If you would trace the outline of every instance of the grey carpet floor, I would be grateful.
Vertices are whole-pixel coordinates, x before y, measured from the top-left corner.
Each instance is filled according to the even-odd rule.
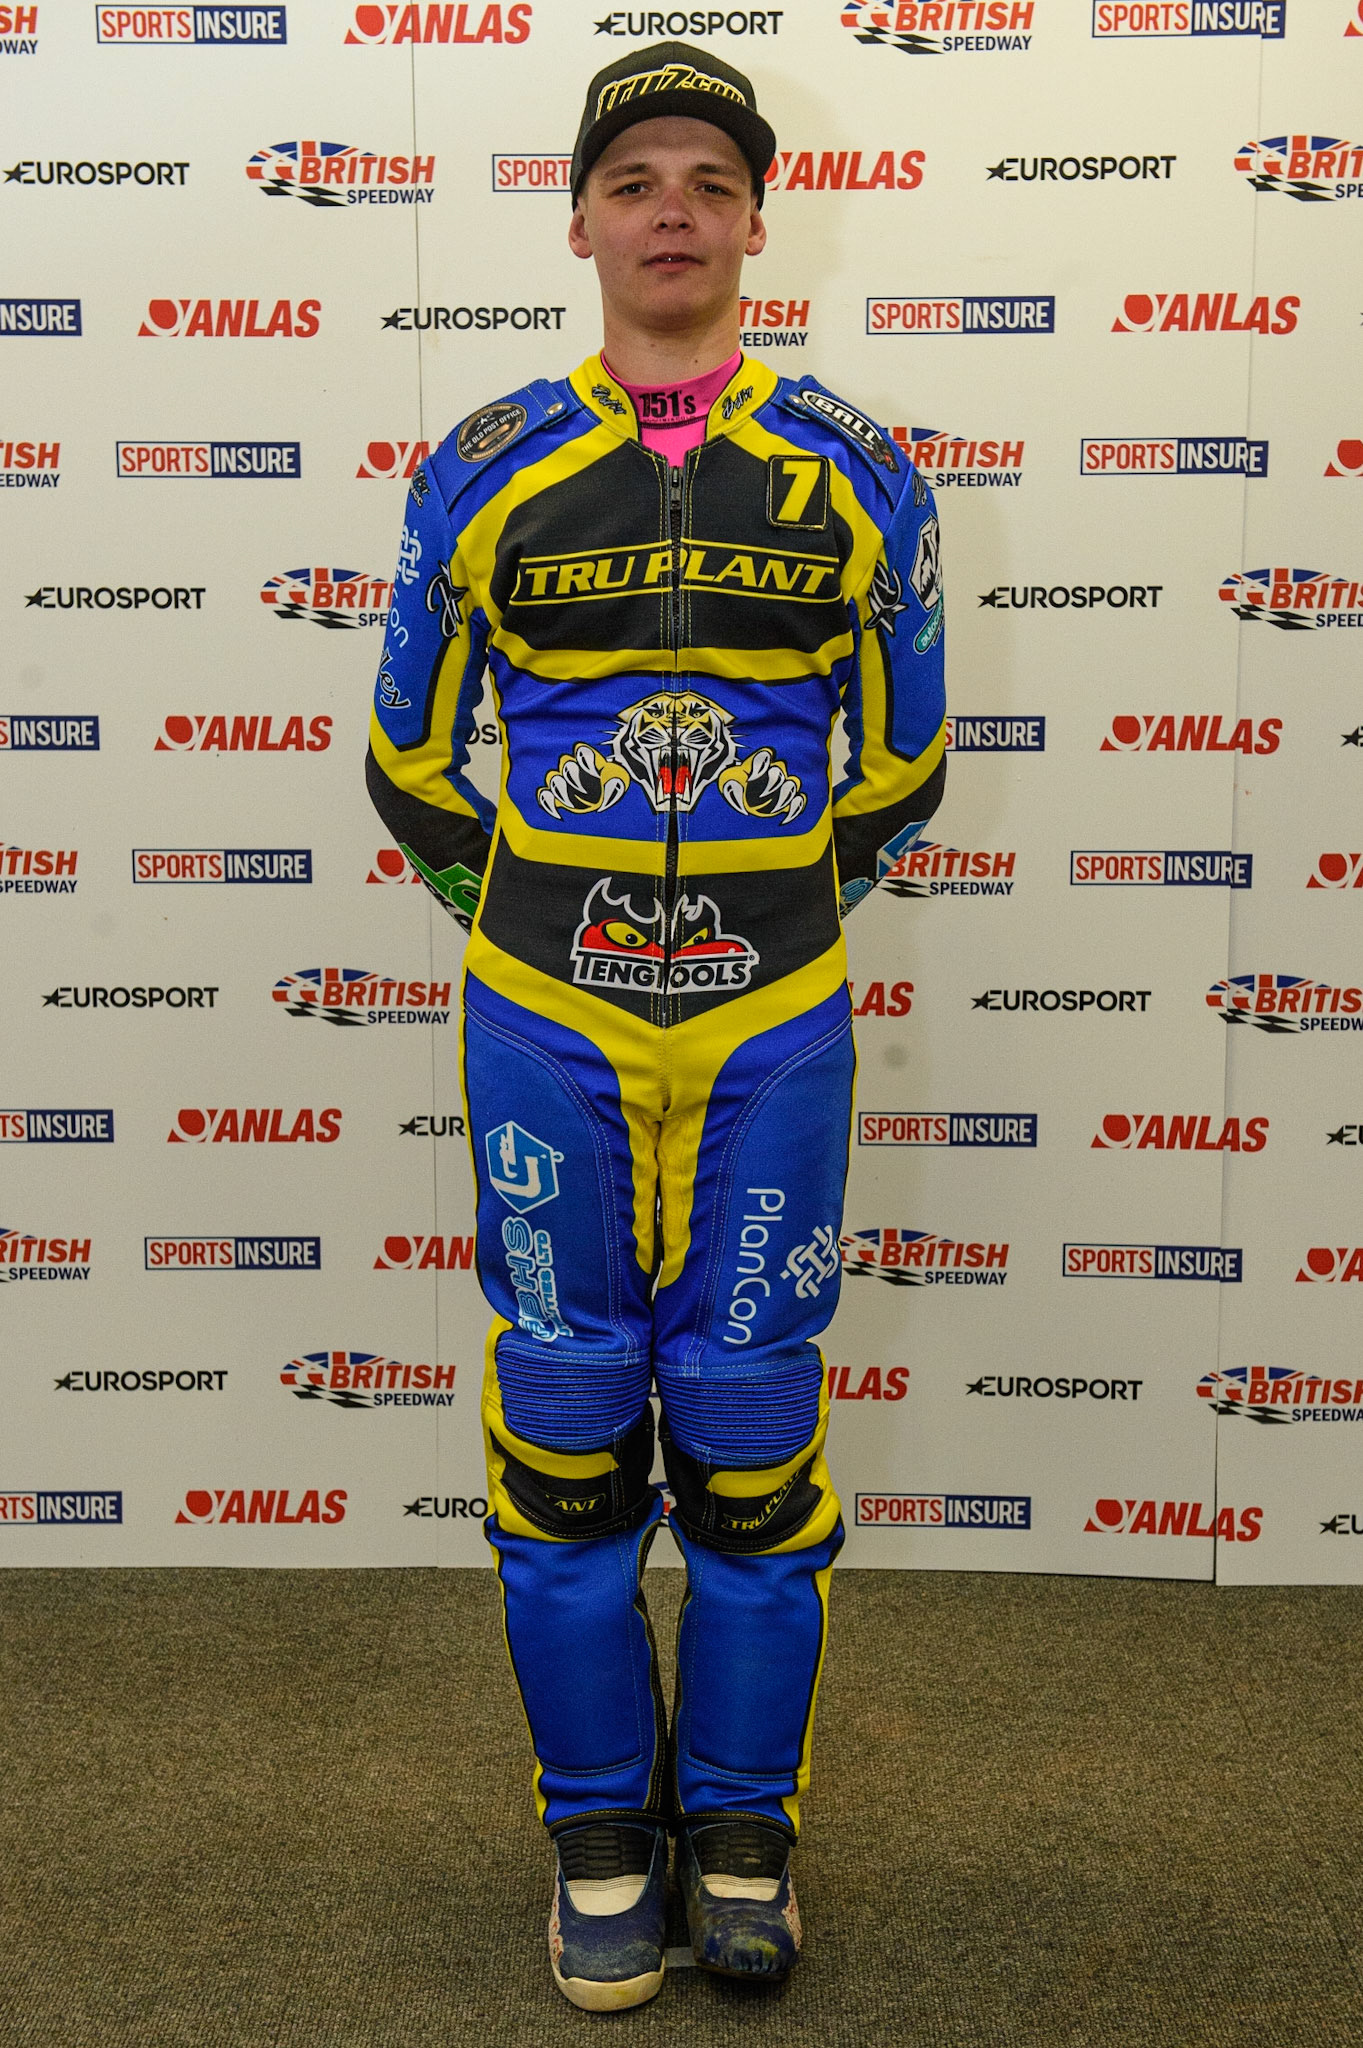
[[[838,1580],[799,1876],[808,1953],[780,1997],[676,1970],[651,2008],[604,2019],[573,2013],[551,1987],[544,1950],[548,1855],[530,1814],[526,1736],[504,1659],[490,1575],[472,1572],[103,1571],[0,1573],[0,2042],[38,2048],[540,2048],[610,2039],[679,2048],[900,2048],[1356,2048],[1363,2040],[1363,1654],[1355,1589],[1227,1590],[1160,1582],[845,1572]],[[648,1584],[664,1636],[674,1617],[680,1574],[654,1570]]]

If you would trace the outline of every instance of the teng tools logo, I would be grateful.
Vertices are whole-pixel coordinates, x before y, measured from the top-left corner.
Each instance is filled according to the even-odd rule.
[[[1034,11],[1033,0],[864,0],[862,0],[843,0],[840,21],[864,45],[893,49],[910,56],[1012,52],[1024,54],[1030,47]]]
[[[379,441],[368,442],[365,454],[356,472],[356,479],[411,480],[418,466],[430,453],[432,444],[427,440],[407,441]]]
[[[272,990],[273,1001],[284,1006],[286,1015],[296,1018],[317,1018],[341,1028],[372,1024],[445,1024],[449,1023],[451,984],[399,979],[357,969],[313,968],[282,976]]]
[[[189,299],[153,298],[137,333],[142,338],[312,338],[319,332],[321,302],[313,297],[294,302],[286,298],[277,299],[269,313],[261,315],[266,302],[255,299]]]
[[[332,631],[376,624],[385,626],[389,617],[387,606],[393,590],[393,582],[348,569],[316,567],[298,569],[267,578],[260,589],[260,602],[274,608],[275,616],[282,620],[309,619]]]
[[[945,486],[976,487],[1012,487],[1020,483],[1024,440],[973,439],[936,429],[895,426],[891,430],[893,438],[907,459],[925,474],[936,490]]]
[[[1271,303],[1267,295],[1253,297],[1243,318],[1236,316],[1240,295],[1234,292],[1182,292],[1166,293],[1127,293],[1110,330],[1114,333],[1234,333],[1257,332],[1263,335],[1284,335],[1294,332],[1301,302],[1298,296],[1281,296]]]
[[[325,1402],[348,1409],[367,1409],[411,1407],[450,1407],[456,1366],[404,1363],[378,1355],[344,1350],[326,1350],[294,1358],[279,1374],[281,1384],[302,1401]]]
[[[1222,716],[1205,714],[1116,714],[1107,732],[1098,751],[1132,753],[1162,751],[1223,753],[1234,751],[1246,755],[1270,756],[1279,749],[1282,719],[1237,720],[1224,738]]]
[[[1363,1030],[1363,988],[1333,986],[1300,976],[1266,973],[1251,973],[1222,978],[1212,984],[1204,1001],[1230,1025],[1249,1024],[1269,1034]]]
[[[1270,1121],[1266,1116],[1243,1120],[1234,1116],[1223,1119],[1218,1137],[1212,1138],[1213,1118],[1208,1116],[1132,1112],[1106,1114],[1091,1142],[1090,1149],[1098,1149],[1257,1153],[1265,1150]]]
[[[1363,599],[1360,595],[1360,579],[1338,576],[1312,569],[1276,567],[1229,574],[1220,584],[1219,596],[1240,622],[1267,623],[1285,631],[1297,632],[1332,627],[1356,627],[1363,622]]]
[[[1234,166],[1257,192],[1276,193],[1306,203],[1363,198],[1363,145],[1325,136],[1299,134],[1248,142],[1235,155]]]
[[[256,150],[246,165],[246,174],[268,198],[294,197],[316,208],[374,204],[426,204],[433,198],[434,156],[385,155],[339,142],[287,141]]]
[[[437,3],[407,4],[386,0],[386,4],[368,4],[363,0],[355,6],[352,20],[344,38],[345,44],[371,46],[425,43],[467,45],[485,44],[522,44],[529,38],[533,8],[522,0],[505,7],[496,0],[458,0],[458,4]]]
[[[1207,1372],[1197,1383],[1196,1392],[1217,1416],[1231,1418],[1242,1416],[1255,1423],[1271,1427],[1298,1423],[1363,1422],[1363,1379],[1356,1377],[1330,1378],[1297,1367],[1252,1365]]]
[[[951,1240],[932,1233],[886,1226],[845,1233],[838,1239],[845,1277],[877,1276],[894,1286],[973,1285],[1002,1287],[1006,1281],[1009,1244],[980,1241]]]

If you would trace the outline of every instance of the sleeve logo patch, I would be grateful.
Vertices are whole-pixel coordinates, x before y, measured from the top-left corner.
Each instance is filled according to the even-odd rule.
[[[459,428],[456,443],[457,454],[466,462],[479,462],[487,459],[509,443],[525,426],[528,416],[526,408],[517,402],[502,401],[484,407],[469,416]]]
[[[853,407],[822,392],[805,387],[799,392],[799,400],[802,405],[839,430],[848,439],[860,447],[878,465],[896,474],[900,465],[892,445],[873,423]]]
[[[778,454],[768,458],[767,509],[769,523],[775,527],[808,530],[826,530],[828,523],[829,501],[828,462],[824,456]]]

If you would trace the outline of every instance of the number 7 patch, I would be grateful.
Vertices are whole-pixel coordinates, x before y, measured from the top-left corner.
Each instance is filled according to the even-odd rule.
[[[769,523],[776,527],[821,530],[828,525],[829,495],[828,461],[826,457],[802,454],[769,456],[767,510]]]

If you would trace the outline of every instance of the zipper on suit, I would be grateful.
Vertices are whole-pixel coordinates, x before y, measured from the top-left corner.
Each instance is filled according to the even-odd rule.
[[[668,466],[667,531],[672,557],[669,615],[669,644],[674,656],[679,656],[682,634],[684,549],[682,541],[686,466],[693,451],[689,451],[682,466]],[[679,859],[679,824],[676,787],[679,764],[679,747],[674,696],[671,739],[669,802],[664,885],[664,977],[666,982],[671,966]],[[673,690],[678,686],[674,675]]]

